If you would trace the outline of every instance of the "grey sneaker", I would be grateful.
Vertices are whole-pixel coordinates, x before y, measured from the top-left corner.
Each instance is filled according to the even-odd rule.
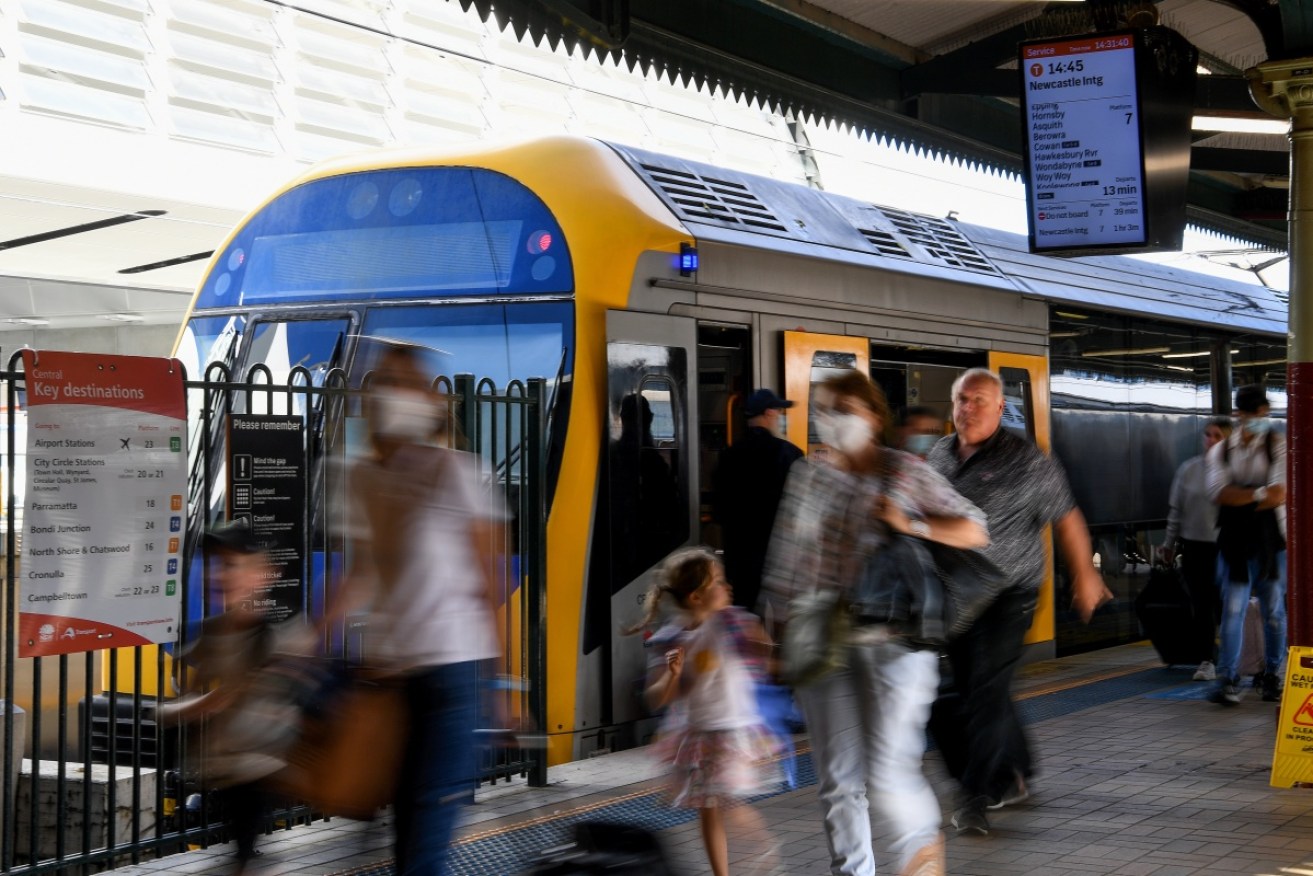
[[[1210,661],[1204,660],[1199,666],[1193,676],[1193,680],[1198,681],[1213,681],[1216,677],[1215,665]]]
[[[982,796],[971,799],[963,806],[955,811],[951,818],[951,825],[957,830],[959,834],[971,832],[983,836],[988,834],[990,829],[985,810],[989,800]]]
[[[1209,698],[1211,702],[1227,706],[1237,706],[1241,701],[1241,690],[1235,680],[1225,680],[1216,687]]]

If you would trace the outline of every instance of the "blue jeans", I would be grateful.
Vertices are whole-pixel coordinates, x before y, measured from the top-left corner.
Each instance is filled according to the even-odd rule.
[[[938,802],[921,768],[926,746],[925,729],[938,686],[938,659],[934,651],[912,650],[895,643],[849,647],[848,666],[796,691],[806,719],[820,786],[819,791],[834,876],[874,876],[876,871],[871,828],[871,808],[892,828],[891,850],[896,858],[896,870],[901,870],[919,849],[938,840],[941,817]]]
[[[407,677],[405,686],[408,711],[408,734],[395,807],[396,825],[396,871],[399,876],[447,876],[449,847],[461,806],[472,799],[477,767],[474,739],[477,716],[477,661],[419,668]]]
[[[1222,559],[1220,576],[1223,606],[1217,675],[1220,683],[1238,679],[1238,666],[1243,643],[1244,619],[1252,592],[1259,599],[1264,621],[1265,645],[1265,672],[1277,674],[1286,655],[1287,645],[1286,574],[1286,551],[1279,551],[1275,559],[1277,575],[1258,581],[1260,560],[1250,559],[1248,582],[1230,582],[1227,562]]]

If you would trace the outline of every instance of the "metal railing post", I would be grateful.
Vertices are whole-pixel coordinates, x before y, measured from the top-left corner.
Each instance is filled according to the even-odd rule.
[[[477,454],[479,450],[478,419],[477,399],[475,390],[476,386],[474,375],[468,373],[454,374],[453,384],[454,394],[459,401],[459,409],[457,413],[459,427],[466,442],[466,449]]]
[[[546,645],[547,627],[546,574],[546,472],[544,446],[546,382],[540,378],[528,379],[528,427],[526,437],[526,489],[529,494],[526,503],[530,518],[524,527],[525,542],[521,549],[526,560],[522,573],[526,576],[523,585],[527,593],[527,660],[532,714],[544,734],[548,731]],[[547,783],[547,752],[545,746],[534,746],[532,753],[528,782],[531,787],[544,787]]]

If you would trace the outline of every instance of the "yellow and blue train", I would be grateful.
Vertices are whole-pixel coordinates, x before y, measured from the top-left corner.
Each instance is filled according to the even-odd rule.
[[[277,380],[299,365],[314,375],[359,369],[358,338],[383,337],[442,350],[446,374],[469,373],[498,385],[541,376],[552,399],[547,521],[547,730],[552,763],[641,740],[641,708],[633,689],[643,667],[642,645],[618,630],[638,617],[647,574],[662,555],[684,543],[718,542],[707,508],[716,456],[744,427],[739,404],[755,387],[769,386],[797,403],[786,424],[791,441],[810,448],[809,388],[834,369],[863,368],[882,385],[896,410],[925,405],[948,415],[948,387],[961,369],[984,364],[1001,372],[1007,385],[1007,424],[1060,455],[1092,527],[1100,568],[1121,599],[1088,629],[1062,611],[1062,570],[1051,576],[1029,640],[1040,655],[1090,648],[1139,637],[1129,607],[1166,508],[1167,487],[1176,463],[1190,455],[1204,420],[1221,407],[1230,380],[1283,377],[1285,302],[1276,292],[1237,279],[1125,257],[1062,260],[1029,254],[1025,238],[633,148],[580,138],[555,137],[508,145],[383,152],[316,165],[251,213],[216,251],[194,300],[176,350],[193,375],[220,361],[237,373],[263,363]]]

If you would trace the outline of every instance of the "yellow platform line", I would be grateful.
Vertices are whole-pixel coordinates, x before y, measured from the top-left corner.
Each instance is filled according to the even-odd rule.
[[[1160,667],[1161,663],[1157,661],[1146,661],[1139,664],[1108,670],[1104,672],[1081,676],[1062,681],[1054,682],[1050,684],[1014,694],[1014,700],[1026,700],[1044,695],[1061,692],[1085,685],[1130,675],[1149,669]]]

